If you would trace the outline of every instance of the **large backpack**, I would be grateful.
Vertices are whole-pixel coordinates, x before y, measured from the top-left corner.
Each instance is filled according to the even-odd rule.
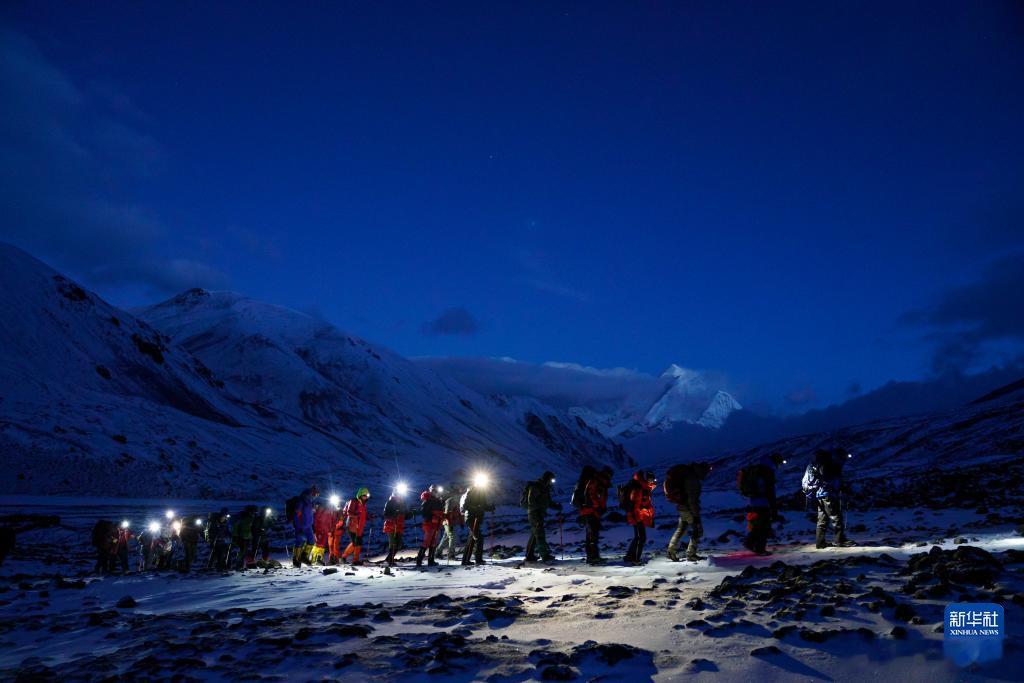
[[[692,468],[690,464],[678,464],[670,468],[667,473],[663,487],[667,499],[671,502],[677,505],[687,505],[687,497],[685,487],[685,478],[690,475]]]
[[[636,486],[635,480],[631,480],[624,484],[620,484],[617,489],[618,506],[624,511],[631,511],[633,508],[633,503],[631,497],[631,493],[635,490]]]
[[[803,492],[809,497],[816,494],[820,486],[818,473],[815,465],[811,462],[807,467],[803,476],[801,484]]]
[[[94,526],[92,533],[92,545],[97,548],[104,547],[113,535],[111,531],[113,527],[113,523],[108,520],[98,520]]]
[[[528,482],[524,487],[521,493],[520,502],[520,507],[525,509],[529,509],[530,496],[533,482]]]
[[[574,487],[570,501],[572,506],[578,508],[582,508],[587,504],[586,489],[589,482],[596,474],[595,468],[590,465],[585,465]]]
[[[739,490],[742,496],[749,498],[761,497],[764,493],[762,484],[765,477],[764,466],[759,464],[752,464],[741,468],[737,475],[737,482]]]

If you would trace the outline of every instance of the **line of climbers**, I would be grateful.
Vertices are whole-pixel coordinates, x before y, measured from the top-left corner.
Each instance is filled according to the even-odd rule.
[[[406,522],[419,515],[423,537],[416,558],[416,566],[437,566],[436,551],[439,545],[443,554],[446,549],[448,561],[454,560],[461,529],[466,526],[469,530],[461,560],[462,564],[484,564],[482,529],[485,515],[496,508],[487,498],[487,482],[478,478],[471,486],[454,485],[446,494],[442,485],[432,484],[420,494],[418,509],[414,509],[407,500],[408,489],[403,485],[396,486],[386,502],[383,511],[383,532],[389,542],[385,562],[388,567],[395,565],[397,553],[403,549]],[[363,565],[362,549],[371,516],[368,511],[369,489],[361,486],[343,508],[336,496],[328,502],[318,497],[319,493],[315,485],[286,502],[286,516],[293,528],[295,544],[292,556],[293,567],[308,564],[343,564],[349,562],[354,566]],[[349,541],[344,551],[340,550],[344,538]]]
[[[103,519],[93,528],[93,544],[97,551],[97,572],[129,571],[129,544],[137,541],[140,569],[171,569],[178,546],[182,550],[174,568],[190,571],[196,561],[199,538],[203,537],[210,552],[202,566],[220,570],[273,564],[269,556],[272,510],[249,505],[232,518],[226,507],[204,518],[186,519],[167,512],[167,524],[152,522],[136,539],[126,520],[119,526]],[[392,567],[403,544],[406,522],[418,516],[423,531],[415,566],[437,566],[436,548],[454,560],[462,527],[470,529],[461,556],[461,564],[484,564],[482,526],[486,513],[495,510],[487,495],[487,481],[478,478],[469,486],[453,485],[446,495],[444,488],[434,483],[420,494],[418,509],[407,501],[408,488],[401,484],[393,490],[383,508],[383,531],[389,543],[385,563]],[[286,502],[286,519],[294,531],[293,564],[363,564],[362,549],[371,516],[368,511],[369,489],[361,486],[343,507],[338,496],[322,499],[315,485]],[[850,455],[841,449],[818,450],[800,482],[809,507],[812,503],[817,513],[816,548],[827,548],[826,533],[831,525],[836,546],[856,545],[846,537],[843,504],[843,467]],[[670,561],[681,561],[679,550],[684,537],[689,536],[685,551],[686,561],[702,560],[697,550],[704,531],[701,519],[701,486],[713,468],[706,462],[674,465],[668,469],[662,489],[667,500],[676,507],[677,525],[664,553]],[[785,458],[776,452],[738,470],[737,483],[741,495],[747,498],[745,548],[759,555],[769,555],[767,544],[778,516],[775,473]],[[614,471],[585,466],[575,485],[570,501],[585,531],[586,563],[601,565],[600,538]],[[634,533],[625,553],[626,564],[642,565],[648,529],[654,526],[655,511],[652,496],[658,485],[654,472],[641,470],[616,490],[618,507]],[[526,511],[530,531],[524,561],[551,563],[555,558],[547,539],[547,514],[557,510],[561,529],[563,505],[553,499],[554,473],[546,471],[536,480],[526,483],[519,502]]]

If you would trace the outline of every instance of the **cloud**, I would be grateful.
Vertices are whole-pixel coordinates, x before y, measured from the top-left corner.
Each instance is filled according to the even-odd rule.
[[[501,394],[515,396],[530,396],[562,409],[578,406],[584,406],[600,412],[613,412],[625,407],[642,407],[645,411],[666,387],[669,380],[628,368],[598,368],[567,362],[530,363],[508,358],[480,358],[429,357],[413,359],[418,363],[452,377],[461,383],[485,395]],[[706,378],[706,382],[693,382],[695,392],[699,383],[707,401],[718,388],[726,388],[719,375],[712,373],[695,373],[694,380]]]
[[[194,286],[227,281],[224,275],[192,254],[173,253],[171,245],[173,233],[151,209],[122,195],[123,189],[163,171],[165,154],[157,139],[137,127],[147,119],[129,97],[109,84],[84,88],[47,60],[28,37],[0,27],[0,99],[4,106],[0,121],[0,239],[12,242],[91,285],[132,285],[153,294],[166,294]]]
[[[797,407],[802,407],[810,405],[816,402],[818,397],[814,388],[808,385],[805,385],[789,392],[783,396],[784,401],[790,406]]]
[[[478,332],[479,324],[475,317],[466,309],[462,307],[453,307],[445,310],[436,318],[423,324],[422,329],[424,333],[429,336],[445,335],[450,336],[472,336]]]
[[[978,279],[973,282],[947,290],[929,307],[910,311],[901,318],[904,324],[925,330],[925,339],[934,345],[932,368],[938,374],[953,371],[959,372],[987,359],[1002,346],[1008,346],[1017,353],[1024,342],[1024,319],[1019,294],[1024,291],[1024,251],[999,257],[989,265]]]
[[[513,258],[525,272],[523,280],[527,285],[538,291],[583,303],[589,303],[592,299],[589,293],[573,286],[565,282],[555,274],[557,269],[551,266],[545,253],[537,250],[519,249],[513,252]]]

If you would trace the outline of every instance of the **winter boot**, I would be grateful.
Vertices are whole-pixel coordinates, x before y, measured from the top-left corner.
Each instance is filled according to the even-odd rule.
[[[688,553],[685,559],[690,562],[697,562],[702,560],[707,559],[706,557],[695,553],[692,554]]]
[[[300,557],[301,561],[309,565],[312,565],[311,557],[310,556],[314,546],[307,543],[305,543],[301,546]]]
[[[364,562],[360,559],[361,551],[361,546],[357,546],[354,550],[353,560],[352,562],[352,566],[361,566]]]
[[[666,550],[666,556],[669,560],[673,562],[677,562],[681,561],[675,549],[670,548]]]
[[[817,529],[816,534],[816,542],[815,544],[817,549],[822,549],[830,547],[825,538],[825,529]]]
[[[293,550],[292,557],[292,565],[297,568],[302,566],[301,557],[301,546],[295,546]]]
[[[420,547],[416,559],[416,564],[417,568],[422,567],[424,556],[426,552],[426,548]]]
[[[439,564],[435,560],[435,548],[432,546],[428,548],[427,558],[428,562],[427,561],[428,566],[436,566]]]
[[[857,545],[857,543],[847,538],[844,531],[840,531],[840,532],[836,534],[834,546],[838,547],[853,547]]]

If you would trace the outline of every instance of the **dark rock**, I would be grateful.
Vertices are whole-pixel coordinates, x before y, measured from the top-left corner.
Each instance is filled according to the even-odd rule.
[[[122,609],[128,609],[133,608],[137,606],[137,602],[130,596],[124,596],[116,602],[116,607]]]
[[[336,635],[345,638],[357,637],[362,638],[366,638],[373,628],[367,625],[349,624],[335,624],[328,627],[326,630],[327,634]]]
[[[323,576],[324,575],[330,575],[338,573],[338,568],[334,567],[325,567],[322,571]]]
[[[809,642],[822,643],[826,641],[828,637],[828,634],[810,629],[802,629],[799,633],[800,638]]]
[[[578,676],[577,670],[565,665],[552,665],[544,668],[541,672],[541,680],[564,681],[575,680]]]
[[[644,651],[630,645],[615,643],[597,643],[593,641],[588,641],[573,648],[570,660],[576,665],[591,655],[613,667],[620,661],[633,658]]]
[[[750,651],[750,656],[758,657],[767,656],[781,655],[782,651],[776,646],[770,645],[768,646],[759,647]]]
[[[821,616],[828,617],[834,616],[836,612],[835,607],[831,605],[827,605],[822,607],[820,611]]]
[[[901,626],[895,626],[890,632],[890,634],[893,638],[902,640],[907,638],[908,634],[907,629]]]
[[[910,604],[905,603],[901,603],[896,606],[894,613],[894,618],[899,621],[908,622],[916,613],[914,609]]]

